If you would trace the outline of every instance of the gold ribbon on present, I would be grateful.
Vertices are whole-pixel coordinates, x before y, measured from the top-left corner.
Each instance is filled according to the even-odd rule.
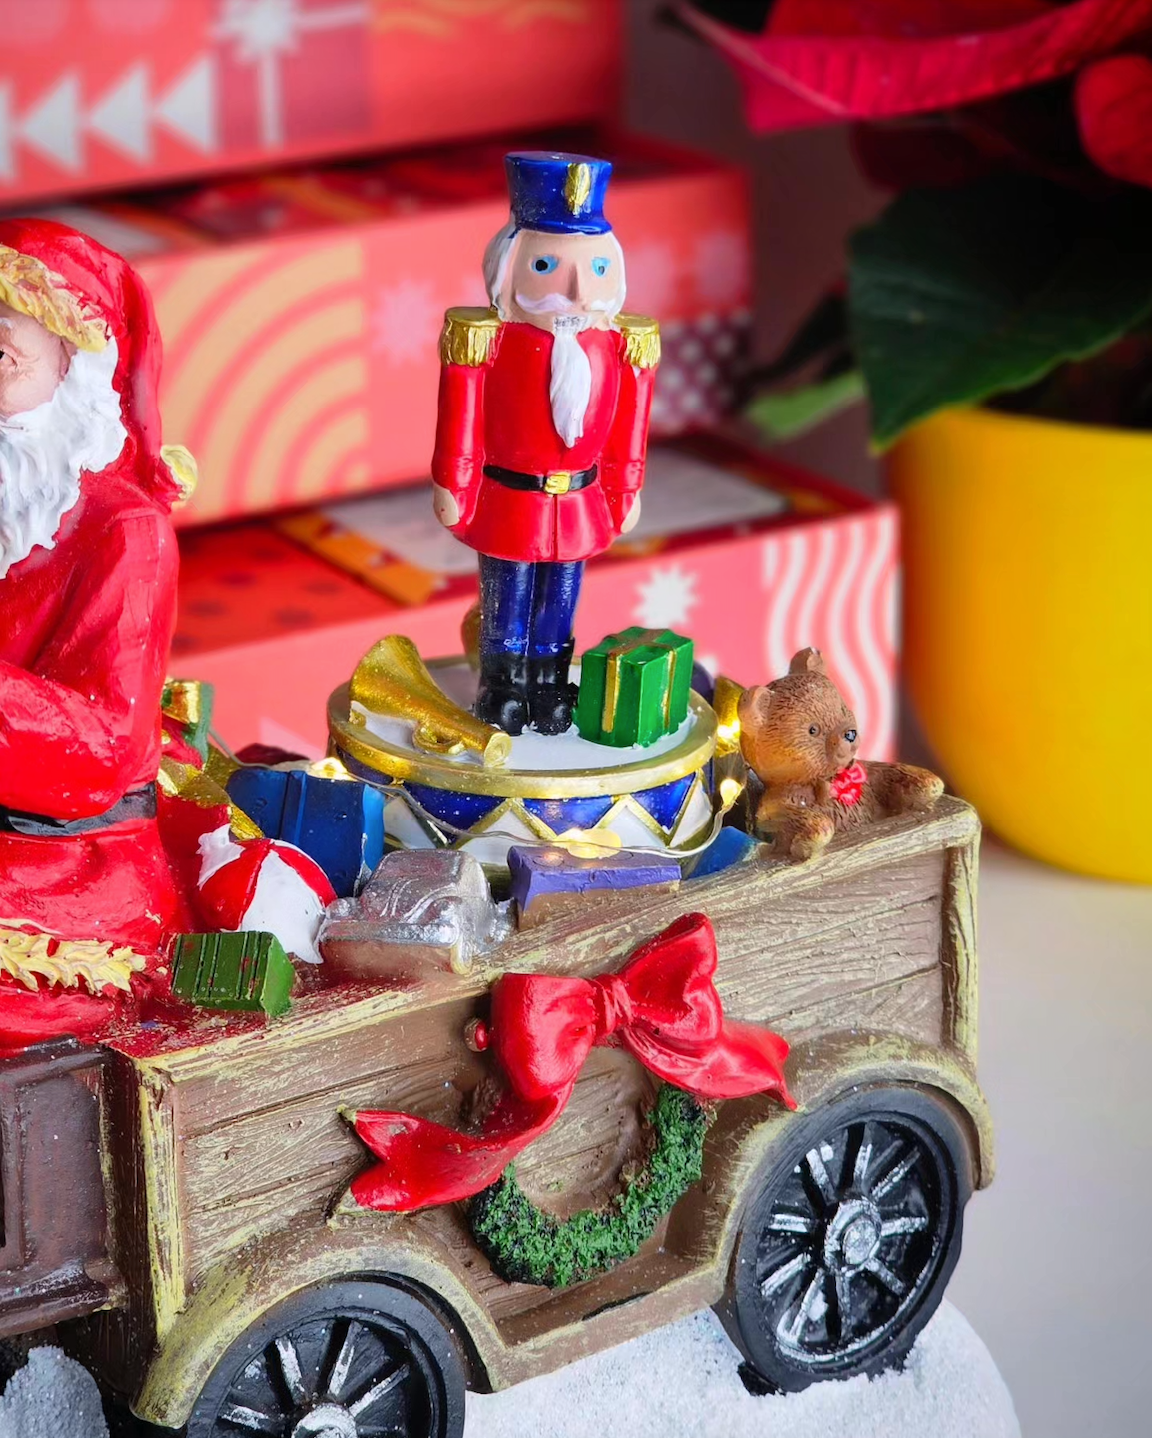
[[[161,702],[162,716],[173,720],[183,728],[193,728],[201,722],[204,711],[202,682],[197,680],[175,680],[170,678],[165,681]]]
[[[668,630],[643,630],[637,635],[633,636],[609,650],[606,659],[605,687],[601,719],[601,728],[604,733],[611,733],[615,723],[620,687],[620,664],[623,657],[639,648],[652,647],[662,650],[672,658],[663,698],[663,719],[666,729],[671,725],[671,696],[676,660],[675,647],[661,638]]]

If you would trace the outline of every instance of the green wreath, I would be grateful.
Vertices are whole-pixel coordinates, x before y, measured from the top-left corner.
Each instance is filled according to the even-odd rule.
[[[709,1117],[694,1097],[666,1083],[660,1088],[653,1110],[644,1117],[652,1133],[651,1149],[642,1170],[624,1179],[621,1188],[602,1208],[583,1210],[562,1221],[535,1205],[521,1189],[511,1164],[499,1180],[472,1199],[468,1213],[473,1235],[497,1273],[506,1280],[558,1288],[589,1279],[633,1256],[687,1189],[701,1178],[703,1147]]]

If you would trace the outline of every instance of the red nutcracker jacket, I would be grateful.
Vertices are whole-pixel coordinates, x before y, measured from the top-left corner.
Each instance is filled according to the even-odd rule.
[[[605,550],[618,534],[643,481],[647,435],[659,341],[655,322],[621,314],[616,330],[587,329],[577,337],[591,364],[592,386],[582,436],[568,448],[554,427],[549,394],[553,335],[534,324],[498,321],[492,310],[450,309],[441,340],[442,363],[437,436],[432,465],[433,480],[456,498],[461,518],[451,531],[472,548],[496,558],[523,561],[581,561]],[[482,473],[486,464],[534,476],[597,469],[597,480],[584,488],[559,495],[513,489]]]

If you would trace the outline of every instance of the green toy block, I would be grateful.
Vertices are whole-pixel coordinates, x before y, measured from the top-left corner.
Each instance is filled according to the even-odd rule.
[[[615,747],[646,746],[675,731],[687,717],[693,665],[693,641],[670,630],[647,630],[636,626],[609,636],[583,654],[575,722],[583,739]]]
[[[276,936],[259,931],[180,935],[174,946],[172,969],[172,989],[177,995],[196,1006],[232,1012],[263,1012],[274,1017],[288,1012],[294,976],[292,964]]]

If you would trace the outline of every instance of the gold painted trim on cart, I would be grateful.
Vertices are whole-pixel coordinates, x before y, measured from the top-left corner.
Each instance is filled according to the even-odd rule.
[[[328,724],[332,750],[363,778],[414,782],[453,792],[499,797],[546,799],[622,795],[673,782],[703,769],[714,755],[718,723],[709,705],[694,692],[690,696],[690,714],[694,722],[688,735],[677,748],[657,756],[641,758],[625,765],[589,770],[572,770],[556,774],[507,768],[489,769],[455,763],[451,759],[398,748],[351,721],[349,687],[346,683],[332,693],[328,705]]]

